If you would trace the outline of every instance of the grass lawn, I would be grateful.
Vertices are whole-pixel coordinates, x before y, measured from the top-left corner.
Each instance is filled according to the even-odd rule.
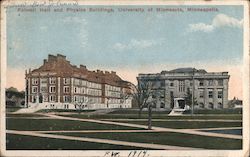
[[[153,114],[152,117],[156,119],[223,119],[236,120],[240,120],[242,119],[242,115],[238,114],[233,114],[226,115],[228,114],[220,115],[198,115],[192,116],[188,115],[178,116],[169,116],[166,114]],[[79,118],[84,118],[101,119],[136,119],[140,119],[138,116],[138,114],[115,114],[97,115],[79,114],[70,114],[68,115],[63,115],[63,116]],[[143,119],[147,119],[148,117],[148,115],[146,114],[142,114],[141,117]]]
[[[118,150],[127,150],[142,149],[144,148],[140,148],[125,146],[116,145],[100,143],[87,142],[77,141],[58,139],[47,138],[41,137],[29,136],[21,135],[7,134],[6,149],[9,150],[89,150],[93,149],[102,150],[109,150],[113,149]]]
[[[18,109],[23,109],[19,107],[14,107],[12,108],[6,107],[6,112],[14,112],[20,110]]]
[[[134,128],[130,127],[113,125],[109,124],[104,124],[88,122],[84,122],[67,120],[47,119],[20,119],[13,118],[9,119],[6,119],[6,128],[10,130],[25,130],[29,131],[36,130],[42,131],[43,130],[133,130],[138,130],[141,128]]]
[[[56,134],[72,136],[79,137],[84,137],[95,138],[108,139],[126,141],[133,142],[148,143],[171,145],[178,146],[199,148],[212,149],[220,149],[224,150],[235,149],[241,149],[242,147],[242,140],[211,137],[202,136],[179,133],[167,132],[152,133],[148,132],[150,133],[101,133],[103,134],[97,133],[56,133]]]
[[[81,112],[82,113],[89,112],[93,112],[96,110],[80,110],[82,111],[77,110],[65,109],[42,109],[38,111],[37,112],[37,113],[41,113],[56,112],[71,112],[76,113]]]
[[[6,113],[6,117],[18,117],[16,118],[21,117],[47,117],[44,115],[30,113],[24,114],[16,114]]]
[[[194,112],[196,114],[240,114],[242,113],[242,109],[213,109],[215,110],[207,109],[198,109],[200,110],[195,109]],[[138,109],[119,109],[109,113],[110,114],[138,114]],[[170,110],[160,111],[156,111],[152,110],[153,114],[168,114],[172,111]],[[191,110],[188,110],[183,113],[185,114],[190,114],[191,112]],[[147,111],[143,110],[142,112],[143,114],[147,114]]]
[[[226,127],[241,127],[242,125],[242,123],[240,122],[224,122],[210,121],[206,122],[194,121],[152,121],[152,126],[161,127],[171,128],[186,129],[206,128]],[[147,121],[121,121],[125,123],[129,123],[138,124],[147,125]],[[116,121],[114,120],[113,120],[111,121]]]

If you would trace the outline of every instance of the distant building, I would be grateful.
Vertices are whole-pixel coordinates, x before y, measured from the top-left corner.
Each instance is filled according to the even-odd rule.
[[[65,56],[58,54],[57,56],[51,55],[48,56],[48,60],[44,59],[43,65],[36,69],[32,70],[26,71],[26,84],[25,103],[27,107],[36,107],[48,109],[76,109],[80,106],[85,109],[113,108],[131,108],[131,98],[125,99],[123,96],[130,92],[128,87],[125,82],[115,72],[111,71],[112,72],[98,70],[94,71],[89,71],[84,65],[80,65],[80,67],[73,65],[72,66]]]
[[[162,71],[161,73],[151,74],[141,74],[137,77],[138,83],[152,82],[154,91],[155,89],[160,93],[160,98],[155,107],[158,108],[164,108],[168,109],[173,108],[173,98],[181,97],[183,98],[187,95],[187,91],[190,90],[191,94],[194,86],[194,97],[198,105],[195,106],[195,108],[205,109],[217,109],[228,108],[228,85],[229,77],[228,72],[207,72],[204,70],[199,70],[192,68],[180,68],[175,70],[167,71]]]

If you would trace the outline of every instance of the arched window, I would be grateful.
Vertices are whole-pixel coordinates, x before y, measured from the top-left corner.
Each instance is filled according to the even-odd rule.
[[[208,106],[209,109],[213,109],[214,108],[214,104],[210,102]]]
[[[222,103],[218,103],[218,108],[220,109],[224,108],[223,107]]]

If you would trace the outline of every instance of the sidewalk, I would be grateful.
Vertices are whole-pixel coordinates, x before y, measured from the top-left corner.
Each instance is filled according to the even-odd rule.
[[[185,147],[175,146],[165,145],[155,144],[145,143],[129,142],[114,140],[102,139],[94,138],[76,137],[60,135],[44,134],[31,131],[20,131],[10,130],[6,130],[7,133],[10,134],[26,135],[31,136],[42,137],[60,139],[77,141],[90,142],[109,144],[118,145],[129,146],[145,148],[154,149],[160,150],[158,149],[165,150],[200,150],[200,148]]]
[[[196,135],[206,136],[215,137],[227,138],[236,139],[242,139],[242,136],[240,135],[221,134],[217,133],[207,132],[197,131],[201,129],[199,129],[193,130],[195,129],[178,129],[168,128],[156,127],[152,127],[152,130],[160,131],[173,132],[189,134]],[[68,120],[72,120],[88,122],[92,122],[106,124],[118,125],[123,126],[139,128],[147,129],[147,126],[145,125],[133,124],[129,123],[115,122],[111,121],[107,121],[91,119],[85,119],[77,118],[67,117],[55,115],[46,115],[55,118]],[[216,129],[215,127],[214,129]]]

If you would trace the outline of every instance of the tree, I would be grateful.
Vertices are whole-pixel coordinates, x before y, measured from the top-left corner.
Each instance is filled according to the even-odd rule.
[[[76,110],[77,108],[79,115],[85,107],[84,102],[83,100],[76,102],[75,104]]]
[[[138,106],[139,110],[139,118],[141,117],[141,113],[144,108],[147,108],[148,110],[148,129],[151,129],[152,119],[152,109],[154,105],[156,105],[157,100],[156,98],[160,97],[158,96],[154,96],[154,94],[157,95],[155,91],[153,89],[153,83],[150,81],[140,81],[142,82],[138,82],[138,86],[136,86],[133,84],[129,82],[126,82],[130,89],[131,89],[133,98],[136,102]]]
[[[185,95],[185,101],[187,105],[191,108],[192,106],[192,91],[191,93],[190,88],[187,88],[187,91]],[[194,105],[198,105],[196,98],[194,96]]]

